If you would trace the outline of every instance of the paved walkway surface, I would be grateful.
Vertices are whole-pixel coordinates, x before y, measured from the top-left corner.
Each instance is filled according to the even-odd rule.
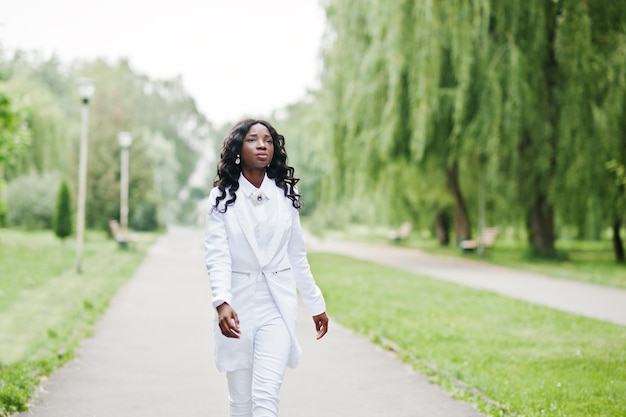
[[[201,232],[180,228],[172,228],[155,244],[133,277],[115,296],[109,308],[97,325],[93,336],[83,343],[79,357],[56,372],[44,383],[30,411],[17,415],[21,417],[172,417],[228,416],[225,377],[214,369],[212,341],[212,312],[210,306],[210,289],[203,261]],[[333,321],[326,337],[316,342],[312,319],[301,309],[298,332],[305,353],[301,365],[294,370],[289,370],[282,390],[281,415],[292,417],[481,417],[480,413],[467,404],[453,399],[385,351]],[[412,270],[417,263],[423,265],[417,272],[438,276],[459,275],[466,286],[475,279],[484,283],[473,285],[486,289],[488,280],[507,280],[511,271],[429,257],[418,252],[396,248],[341,244],[310,239],[309,250],[331,250],[365,259],[391,263],[397,267]],[[622,301],[620,308],[606,307],[623,315],[624,292],[607,291]],[[555,281],[562,284],[540,290],[553,290],[552,297],[556,297],[569,282]],[[589,286],[587,297],[596,300],[593,290],[604,295],[605,289]],[[527,286],[547,279],[536,276]],[[605,319],[612,315],[604,312]]]
[[[308,251],[323,251],[337,253],[453,282],[466,286],[490,291],[510,297],[553,308],[562,311],[622,325],[626,325],[626,290],[548,277],[540,275],[487,264],[470,259],[433,256],[415,249],[381,244],[370,244],[325,240],[308,236]]]

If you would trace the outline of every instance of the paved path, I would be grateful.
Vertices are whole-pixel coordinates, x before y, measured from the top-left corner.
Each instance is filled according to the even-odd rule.
[[[415,249],[378,244],[369,244],[323,240],[308,235],[307,242],[309,251],[323,251],[344,254],[355,258],[374,262],[476,288],[492,291],[510,297],[553,308],[562,311],[622,325],[626,325],[626,290],[553,278],[492,265],[461,258],[450,258],[430,255]]]
[[[83,343],[79,357],[56,372],[43,385],[31,410],[18,416],[53,417],[219,417],[228,415],[225,377],[214,369],[212,345],[212,317],[209,285],[203,262],[200,233],[187,229],[173,228],[151,248],[148,255],[133,277],[115,296],[109,308],[97,325],[93,336]],[[304,351],[303,361],[297,369],[288,371],[282,393],[281,416],[295,417],[482,417],[479,413],[468,405],[453,399],[400,362],[391,354],[380,349],[364,338],[332,322],[327,337],[316,342],[312,321],[301,308],[298,332]]]

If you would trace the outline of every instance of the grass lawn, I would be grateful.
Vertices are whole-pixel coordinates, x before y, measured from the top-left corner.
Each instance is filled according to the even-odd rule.
[[[24,410],[33,390],[39,383],[41,377],[47,375],[73,357],[80,341],[89,335],[93,324],[105,309],[111,297],[130,276],[142,260],[148,247],[155,239],[157,235],[143,235],[143,239],[127,250],[118,249],[116,243],[101,233],[90,232],[86,235],[83,263],[83,275],[75,272],[75,250],[74,241],[60,242],[49,232],[28,232],[0,229],[0,416]]]
[[[560,416],[577,417],[626,415],[626,327],[588,319],[496,295],[337,255],[314,253],[308,255],[317,281],[324,291],[332,317],[347,326],[357,330],[384,346],[393,347],[402,359],[406,360],[454,395],[475,404],[485,413],[494,416]]]

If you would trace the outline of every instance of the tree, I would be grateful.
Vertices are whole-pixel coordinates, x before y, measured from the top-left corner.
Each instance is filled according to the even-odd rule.
[[[7,96],[0,91],[0,226],[4,226],[7,222],[8,209],[4,193],[5,183],[5,170],[7,166],[12,166],[22,153],[24,153],[28,146],[30,137],[30,133],[24,122],[24,118],[22,113],[14,109],[10,100]]]
[[[610,159],[626,164],[626,64],[623,58],[626,47],[626,2],[552,1],[501,2],[492,0],[419,2],[408,0],[394,2],[330,0],[326,7],[328,23],[321,87],[310,106],[318,122],[312,135],[322,144],[331,168],[320,182],[320,201],[335,201],[355,219],[388,219],[427,211],[438,217],[440,228],[446,224],[442,215],[451,203],[454,207],[457,239],[469,236],[473,209],[486,188],[495,191],[486,196],[487,216],[525,227],[531,251],[543,256],[554,256],[559,224],[600,232],[609,223],[617,234],[624,214],[603,165]],[[362,197],[377,194],[377,202]]]
[[[5,80],[0,85],[0,92],[7,91],[11,97],[11,107],[0,100],[0,110],[10,107],[12,116],[10,120],[13,131],[18,128],[21,135],[12,134],[1,122],[9,119],[0,116],[0,170],[6,166],[0,177],[11,179],[33,172],[42,174],[52,172],[70,180],[70,190],[76,188],[78,146],[80,119],[80,100],[77,94],[76,79],[82,76],[92,77],[96,83],[96,93],[90,103],[89,150],[87,208],[87,227],[108,228],[108,220],[119,214],[119,148],[116,135],[121,131],[132,131],[134,139],[130,152],[130,173],[129,194],[131,210],[141,204],[166,206],[169,200],[177,198],[180,190],[185,186],[212,127],[205,117],[197,108],[194,100],[185,89],[181,77],[156,81],[134,71],[126,60],[110,63],[101,60],[74,63],[71,67],[63,66],[55,56],[46,58],[41,53],[17,51],[10,60],[0,54],[0,72]],[[20,152],[13,151],[23,145],[28,137],[23,134],[31,131],[31,146]],[[11,165],[3,163],[6,148],[10,150]],[[15,104],[20,106],[17,113]]]
[[[14,108],[8,96],[0,91],[0,175],[3,171],[3,167],[15,163],[16,159],[25,151],[28,146],[30,138],[29,131],[26,125],[23,112]]]
[[[614,183],[617,193],[614,205],[616,210],[615,219],[612,225],[612,237],[616,263],[626,263],[626,256],[623,242],[620,235],[620,231],[623,220],[626,213],[626,170],[625,166],[620,164],[615,160],[611,160],[606,163],[606,168],[614,177]]]
[[[87,214],[87,223],[90,227],[107,228],[109,219],[118,217],[119,203],[120,150],[116,138],[121,130],[133,132],[133,141],[130,151],[129,203],[131,220],[133,210],[156,202],[163,207],[165,198],[177,198],[176,190],[182,190],[194,168],[211,127],[183,86],[180,78],[169,80],[153,80],[134,72],[127,61],[123,60],[113,64],[102,61],[83,64],[76,72],[94,79],[97,90],[90,104],[89,155]]]
[[[71,199],[69,187],[66,181],[62,179],[57,196],[53,221],[53,229],[56,236],[63,240],[64,239],[72,234],[72,220]]]

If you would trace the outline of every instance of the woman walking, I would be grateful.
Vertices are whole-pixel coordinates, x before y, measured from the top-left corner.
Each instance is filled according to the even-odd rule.
[[[279,394],[286,368],[297,366],[302,353],[295,333],[298,304],[298,293],[313,318],[318,340],[328,331],[328,320],[324,298],[311,273],[306,253],[299,215],[301,205],[293,169],[288,165],[284,139],[267,121],[248,119],[235,124],[224,141],[217,169],[217,178],[209,196],[210,206],[207,217],[205,240],[205,259],[211,282],[214,307],[216,311],[215,342],[215,357],[218,370],[226,372],[231,416],[263,417],[278,416]]]

